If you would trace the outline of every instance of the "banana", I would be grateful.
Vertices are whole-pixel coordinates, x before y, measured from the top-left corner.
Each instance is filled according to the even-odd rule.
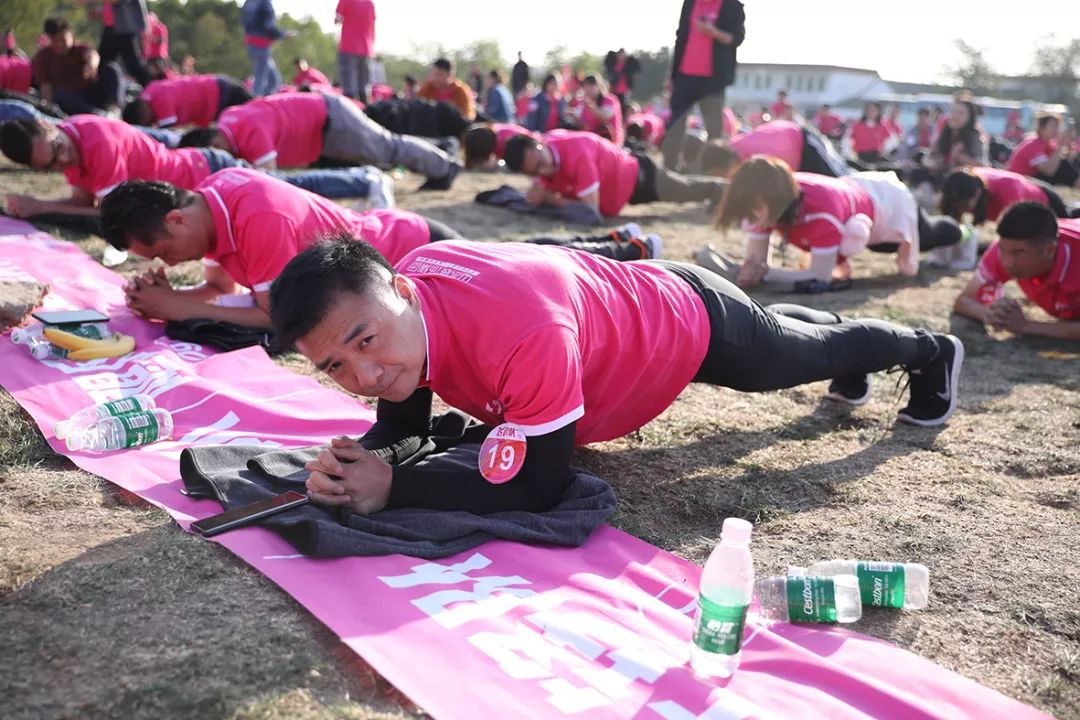
[[[135,347],[135,339],[131,336],[119,334],[115,334],[108,340],[94,341],[94,346],[76,350],[69,352],[68,359],[78,361],[106,358],[119,357],[130,353]]]
[[[44,336],[53,344],[65,350],[74,351],[96,347],[102,344],[107,344],[113,342],[113,338],[97,339],[85,337],[64,331],[57,328],[45,328],[43,332]]]

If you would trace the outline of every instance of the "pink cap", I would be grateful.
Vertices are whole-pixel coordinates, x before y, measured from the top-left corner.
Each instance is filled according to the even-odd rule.
[[[730,517],[725,519],[722,525],[721,537],[722,541],[738,544],[748,543],[751,536],[753,527],[751,523],[743,519]]]

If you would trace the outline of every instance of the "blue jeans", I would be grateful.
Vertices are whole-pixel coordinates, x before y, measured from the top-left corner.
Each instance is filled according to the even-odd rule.
[[[370,193],[370,182],[367,177],[367,167],[351,167],[338,169],[318,170],[309,170],[288,174],[274,171],[267,174],[300,188],[327,198],[367,198]],[[200,148],[206,158],[211,173],[234,167],[252,167],[247,163],[234,157],[224,150],[212,148]]]
[[[247,53],[252,62],[253,84],[253,94],[258,97],[273,94],[282,83],[282,77],[273,59],[270,47],[263,48],[246,45]]]

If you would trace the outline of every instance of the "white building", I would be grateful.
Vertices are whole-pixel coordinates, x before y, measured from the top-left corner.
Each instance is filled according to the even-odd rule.
[[[783,90],[788,93],[788,100],[800,114],[809,117],[823,104],[831,104],[841,116],[860,115],[864,98],[890,93],[891,89],[875,70],[827,65],[752,63],[741,63],[737,66],[735,81],[726,91],[727,102],[737,111],[747,114],[776,101],[778,91]]]

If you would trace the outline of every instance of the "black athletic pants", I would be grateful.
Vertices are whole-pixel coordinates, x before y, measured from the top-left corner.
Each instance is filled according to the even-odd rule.
[[[950,246],[959,242],[963,236],[960,224],[952,218],[945,216],[932,216],[920,207],[918,211],[918,224],[920,252],[932,250],[936,248]],[[895,253],[899,248],[899,243],[880,243],[867,246],[868,251],[882,253]]]
[[[589,236],[555,237],[545,236],[530,238],[523,242],[541,245],[551,245],[573,249],[599,255],[613,260],[622,261],[640,260],[646,257],[646,247],[640,242],[618,240],[613,233],[603,235]],[[443,223],[425,217],[430,233],[430,243],[445,240],[463,239],[459,233]]]
[[[655,202],[702,202],[711,200],[719,202],[728,186],[728,180],[702,175],[684,175],[656,165],[647,155],[635,155],[639,163],[639,173],[634,191],[628,204],[639,204]]]
[[[1080,176],[1080,171],[1066,160],[1062,160],[1057,170],[1053,176],[1046,176],[1040,173],[1036,172],[1035,178],[1051,185],[1071,187],[1075,185]]]
[[[100,63],[104,64],[115,60],[119,58],[130,76],[143,86],[147,85],[152,79],[142,56],[141,36],[137,34],[116,34],[113,27],[105,27],[103,31],[99,46]]]
[[[770,391],[818,381],[857,376],[901,366],[916,368],[930,364],[938,353],[938,343],[932,335],[879,320],[847,320],[833,314],[788,304],[763,307],[730,282],[706,269],[688,264],[660,261],[658,265],[689,283],[704,302],[710,320],[711,332],[708,352],[694,381],[727,387],[744,392]]]
[[[217,82],[219,89],[219,102],[215,119],[228,107],[244,104],[254,98],[253,94],[241,84],[232,78],[218,75]]]

